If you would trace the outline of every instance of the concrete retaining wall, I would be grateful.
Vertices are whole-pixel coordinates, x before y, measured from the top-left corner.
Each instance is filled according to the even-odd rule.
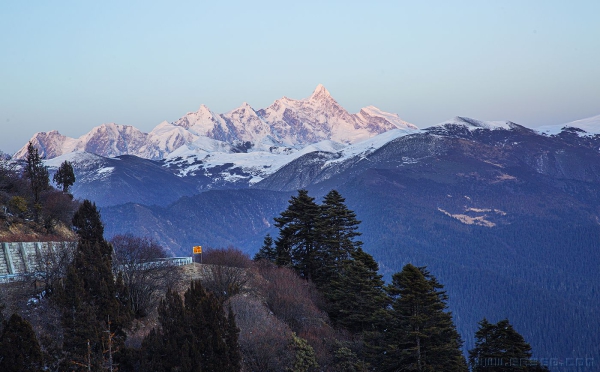
[[[43,272],[45,268],[52,266],[54,260],[61,256],[59,253],[68,250],[73,253],[77,246],[77,242],[2,242],[0,245],[0,283],[14,282],[28,278],[31,274]],[[160,266],[165,265],[183,266],[192,264],[192,257],[170,257],[147,263],[140,265],[156,265]]]
[[[67,249],[74,250],[77,244],[76,242],[2,242],[0,245],[0,277],[7,276],[20,276],[40,271],[40,260],[48,256],[49,253]]]

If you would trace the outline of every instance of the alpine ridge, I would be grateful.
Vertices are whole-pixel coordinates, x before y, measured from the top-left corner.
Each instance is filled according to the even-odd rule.
[[[307,145],[327,140],[343,144],[356,143],[393,129],[399,129],[408,131],[417,130],[417,127],[400,119],[398,115],[384,112],[373,106],[364,107],[358,114],[350,114],[334,99],[323,85],[318,85],[310,97],[298,100],[283,97],[265,109],[255,110],[246,102],[236,109],[223,114],[216,114],[203,104],[196,112],[190,112],[172,123],[164,121],[158,125],[149,133],[144,133],[131,126],[112,123],[104,124],[94,128],[88,133],[76,139],[64,136],[57,131],[36,133],[30,141],[40,150],[40,155],[48,159],[72,152],[87,152],[106,157],[114,157],[124,155],[132,155],[153,160],[163,159],[182,146],[193,146],[194,142],[204,137],[236,146],[243,144],[247,150],[261,145],[270,146],[274,145],[299,149]],[[17,160],[25,157],[27,146],[25,144],[14,156]]]

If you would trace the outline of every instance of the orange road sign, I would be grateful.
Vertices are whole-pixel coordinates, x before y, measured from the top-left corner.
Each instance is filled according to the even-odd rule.
[[[193,254],[201,254],[202,252],[202,247],[200,246],[194,246],[193,249]]]

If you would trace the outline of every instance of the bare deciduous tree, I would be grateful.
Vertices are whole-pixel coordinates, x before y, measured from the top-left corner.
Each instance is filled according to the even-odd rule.
[[[258,266],[260,274],[267,282],[263,287],[265,299],[270,310],[280,319],[290,326],[293,331],[300,334],[306,329],[320,325],[328,322],[328,318],[326,314],[318,308],[317,303],[318,292],[312,283],[301,278],[291,269],[282,267],[276,267],[272,265],[263,264]]]
[[[228,246],[227,248],[211,248],[209,247],[204,250],[203,257],[203,263],[231,267],[244,268],[248,268],[252,266],[252,261],[248,255],[240,250],[232,246]]]
[[[152,239],[127,234],[114,236],[110,241],[114,249],[113,268],[116,274],[120,273],[126,286],[131,308],[136,317],[144,317],[158,305],[162,294],[167,288],[172,287],[179,281],[181,273],[168,261],[163,260],[167,255],[165,250]]]
[[[231,247],[218,249],[206,248],[203,259],[205,266],[203,267],[204,275],[202,282],[204,287],[208,290],[213,292],[216,296],[224,300],[239,293],[243,292],[249,279],[250,274],[248,268],[252,267],[252,262],[249,256],[237,249],[230,246]]]
[[[35,279],[43,284],[45,290],[49,293],[53,292],[56,286],[66,275],[67,269],[73,258],[75,248],[75,244],[70,245],[64,245],[56,246],[51,243],[48,243],[47,248],[38,251],[36,255],[38,267],[35,273],[33,274]]]
[[[267,372],[286,371],[291,365],[294,358],[294,352],[289,348],[292,332],[288,326],[271,314],[264,304],[254,297],[241,295],[235,295],[228,301],[235,315],[236,323],[240,327],[239,343],[245,371],[262,371]]]
[[[48,233],[54,232],[56,226],[60,223],[67,226],[70,225],[72,217],[79,206],[78,202],[73,200],[72,196],[52,190],[52,191],[43,193],[41,197],[42,203],[41,213],[43,218],[43,223]]]

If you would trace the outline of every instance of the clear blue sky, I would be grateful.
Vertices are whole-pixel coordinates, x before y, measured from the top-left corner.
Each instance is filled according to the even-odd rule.
[[[600,114],[600,1],[349,1],[304,1],[237,1],[95,1],[3,1],[0,6],[0,150],[11,153],[21,147],[35,132],[55,130],[74,138],[105,122],[133,125],[147,132],[163,120],[173,121],[204,104],[219,114],[235,108],[245,101],[256,109],[264,108],[280,97],[305,98],[321,82],[349,112],[357,112],[362,106],[375,105],[423,128],[458,115],[485,120],[510,120],[529,126],[557,124]]]

